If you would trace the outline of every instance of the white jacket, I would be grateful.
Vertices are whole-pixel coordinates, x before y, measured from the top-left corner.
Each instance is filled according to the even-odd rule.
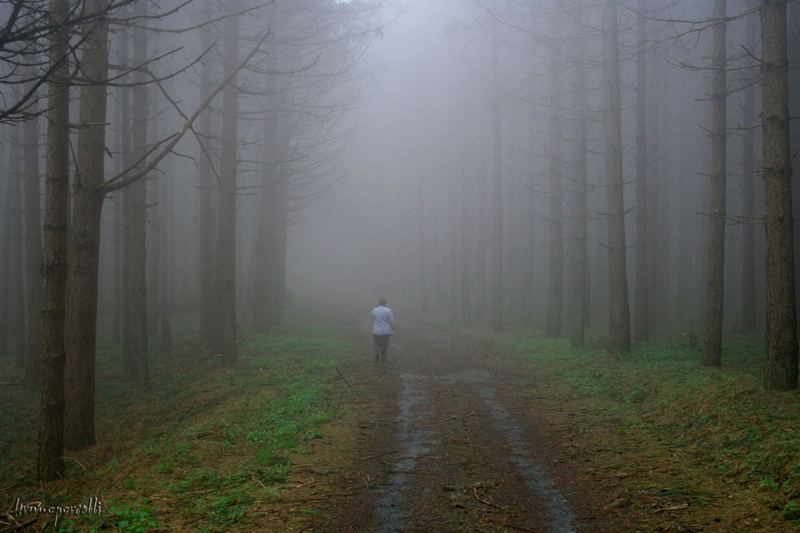
[[[382,306],[377,306],[372,311],[373,322],[372,333],[374,335],[391,335],[395,326],[395,320],[391,311],[388,307]]]

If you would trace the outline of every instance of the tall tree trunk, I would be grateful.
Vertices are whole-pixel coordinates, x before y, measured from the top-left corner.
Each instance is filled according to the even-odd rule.
[[[272,292],[274,296],[273,305],[273,323],[277,325],[282,322],[286,305],[286,262],[289,207],[289,169],[287,164],[281,173],[277,186],[277,192],[276,197],[277,201],[274,233],[275,245],[273,257],[274,265],[272,269],[273,276]]]
[[[460,179],[454,169],[450,168],[445,171],[450,173],[450,184],[448,193],[448,209],[447,224],[448,230],[447,235],[448,245],[447,249],[448,277],[448,310],[451,322],[457,324],[460,312],[458,299],[459,295],[459,233],[458,229],[459,211],[459,184],[456,182]],[[463,175],[459,177],[462,181],[467,178]]]
[[[719,22],[714,26],[713,35],[712,64],[713,75],[712,90],[712,132],[711,205],[709,221],[707,296],[705,326],[704,365],[719,366],[721,362],[724,298],[725,223],[726,219],[726,156],[727,140],[726,31],[727,23]],[[714,19],[721,21],[727,16],[726,0],[714,0]]]
[[[39,142],[39,130],[38,117],[26,122],[24,128],[25,187],[25,266],[26,274],[25,279],[26,311],[25,330],[26,334],[25,357],[26,363],[25,380],[30,383],[38,383],[41,367],[41,248],[42,244],[41,233],[40,209]]]
[[[212,174],[210,165],[206,158],[211,155],[202,153],[203,149],[201,146],[198,158],[201,162],[200,166],[199,239],[199,255],[198,260],[200,293],[200,339],[206,343],[211,342],[214,337],[215,321],[214,270],[215,258],[213,252],[215,232],[215,214],[213,210],[213,194],[215,185],[212,181]],[[201,85],[201,100],[205,101],[212,90],[212,62],[209,58],[204,64]],[[212,130],[212,113],[210,109],[205,109],[199,119],[199,131],[204,135],[206,143],[211,142]],[[209,31],[204,30],[201,34],[202,48],[207,49],[212,45],[212,37]]]
[[[573,295],[572,323],[571,342],[573,346],[583,346],[585,339],[585,319],[588,313],[587,285],[588,277],[588,216],[587,149],[588,113],[586,97],[586,46],[585,39],[581,37],[576,41],[576,58],[573,106],[577,114],[575,124],[576,135],[575,142],[575,185],[576,189],[575,206],[575,248],[572,285]]]
[[[267,194],[266,207],[268,213],[266,226],[266,283],[267,289],[264,295],[266,310],[266,323],[268,328],[278,325],[282,318],[285,300],[285,275],[288,187],[288,169],[285,163],[276,163],[274,175],[267,185],[266,190]],[[275,161],[287,155],[281,150]],[[280,131],[286,132],[281,127]]]
[[[24,277],[24,255],[22,223],[23,219],[23,202],[21,192],[21,184],[24,178],[21,165],[20,150],[21,146],[17,127],[12,128],[11,147],[9,151],[8,182],[6,213],[6,225],[8,233],[8,253],[9,267],[8,279],[10,283],[8,294],[8,320],[10,331],[14,336],[15,367],[19,369],[25,370],[26,328],[25,297],[23,281]]]
[[[216,254],[218,260],[216,272],[217,277],[216,281],[219,330],[215,340],[215,348],[222,356],[225,364],[234,364],[237,358],[236,331],[236,214],[238,138],[237,134],[238,110],[238,93],[235,80],[223,89],[221,145],[221,182],[219,198],[219,223],[217,235]],[[238,63],[238,16],[232,16],[225,20],[224,53],[224,78],[231,76]],[[231,12],[235,12],[239,3],[235,0],[229,8]]]
[[[489,155],[487,145],[488,118],[490,110],[487,105],[480,112],[479,143],[480,147],[478,151],[480,159],[476,184],[477,217],[478,221],[476,244],[476,290],[475,319],[480,322],[484,320],[486,313],[487,281],[488,233],[489,220],[487,212],[489,170]]]
[[[277,239],[276,232],[279,205],[278,192],[279,173],[278,166],[278,152],[275,151],[272,158],[272,169],[265,182],[264,193],[263,211],[261,215],[264,219],[262,225],[264,248],[263,255],[264,259],[263,272],[259,273],[263,284],[263,290],[258,308],[261,315],[262,328],[266,330],[276,325],[275,284],[275,274],[274,274],[277,249],[276,243]]]
[[[664,151],[668,149],[671,124],[671,114],[663,111],[663,105],[667,102],[659,95],[671,93],[669,76],[662,76],[658,61],[659,55],[654,52],[650,54],[648,71],[652,74],[648,93],[650,97],[648,114],[651,118],[648,155],[649,162],[648,177],[648,192],[649,218],[647,231],[649,239],[648,247],[649,289],[649,322],[651,335],[657,324],[668,323],[670,316],[672,290],[670,285],[671,281],[670,268],[672,257],[670,248],[672,223],[670,219],[673,205],[670,197],[672,190],[667,186],[674,167],[664,165],[665,156]]]
[[[425,191],[425,170],[422,165],[421,158],[418,163],[417,192],[417,196],[416,200],[418,208],[417,233],[417,287],[419,295],[420,307],[423,312],[428,311],[430,302],[428,292],[427,269],[426,267],[427,261],[425,240],[426,230]]]
[[[755,228],[754,223],[755,209],[755,134],[753,129],[756,119],[756,93],[755,86],[751,84],[744,91],[743,113],[742,120],[745,127],[742,138],[742,215],[746,222],[742,226],[742,269],[741,330],[746,331],[755,331],[757,327],[756,271],[755,266],[756,257],[755,250]],[[746,45],[749,50],[755,52],[757,44],[757,19],[756,15],[750,15],[746,23]]]
[[[131,201],[129,189],[120,190],[121,229],[121,243],[120,247],[121,261],[120,277],[121,301],[121,347],[123,366],[128,376],[135,375],[136,364],[130,344],[132,336],[131,331],[131,293],[130,289],[131,281],[131,251],[129,246],[131,230]],[[120,123],[124,125],[120,130],[121,149],[124,155],[121,159],[122,171],[130,167],[134,163],[132,155],[132,134],[131,89],[122,89],[120,93]],[[121,51],[120,56],[123,61],[130,61],[129,46],[129,31],[122,31],[119,35]]]
[[[797,28],[800,21],[800,4],[795,1],[787,1],[787,19],[788,35],[787,50],[789,58],[789,69],[788,73],[789,95],[796,94],[800,85],[800,41],[797,37],[797,32],[792,28]],[[791,154],[800,154],[800,120],[790,120],[789,129]],[[800,165],[798,158],[793,155],[792,160],[792,187],[796,190],[800,185],[800,173],[797,169]],[[800,230],[798,226],[799,220],[795,220],[793,229],[795,238],[794,247],[795,258],[800,254]],[[800,102],[798,98],[790,98],[789,105],[789,117],[796,117],[800,112]],[[800,212],[800,195],[794,195],[792,206],[793,212]],[[800,276],[800,262],[795,262],[795,280]],[[795,283],[796,299],[800,299],[800,284]],[[748,7],[751,3],[758,4],[760,0],[750,0]],[[763,294],[759,293],[759,304]],[[763,315],[758,314],[759,322]],[[759,276],[761,268],[757,273]],[[757,242],[756,247],[761,243]]]
[[[274,230],[276,214],[276,199],[279,161],[281,157],[279,147],[279,135],[283,133],[281,129],[282,119],[270,121],[264,120],[263,136],[264,142],[262,159],[264,164],[256,240],[254,252],[255,260],[253,306],[253,324],[256,331],[265,331],[275,325],[272,315],[273,309],[271,304],[272,276],[274,249],[274,239],[272,235]]]
[[[128,353],[126,358],[131,366],[129,370],[134,381],[145,387],[149,381],[147,312],[146,251],[146,179],[142,178],[126,188],[126,215],[128,227],[127,243],[128,251],[128,319],[127,338],[124,345]],[[148,87],[142,83],[146,81],[143,73],[138,72],[133,75],[133,83],[141,83],[132,89],[132,159],[138,162],[147,152],[148,101]],[[132,63],[136,65],[143,64],[147,58],[147,44],[145,30],[136,27],[133,31],[133,42]],[[143,17],[147,16],[146,3],[138,2],[134,7],[134,16]]]
[[[163,189],[171,180],[157,180],[147,186],[146,197],[146,214],[145,218],[147,263],[146,267],[146,312],[147,334],[159,337],[159,329],[161,322],[161,313],[163,298],[163,293],[161,285],[161,253],[164,227],[163,223],[166,199]],[[158,109],[158,100],[151,97],[150,106],[152,110],[152,119],[148,120],[150,139],[160,139],[160,113]],[[170,176],[171,170],[167,163],[165,173]]]
[[[798,357],[794,265],[790,138],[789,133],[789,110],[786,0],[762,0],[761,9],[762,33],[762,63],[763,169],[766,193],[767,277],[767,348],[764,366],[764,387],[769,390],[789,390],[798,387]]]
[[[3,223],[0,227],[0,357],[5,357],[9,355],[7,351],[8,347],[10,303],[8,299],[10,282],[9,276],[10,254],[10,238],[8,224],[0,217]],[[7,210],[9,177],[8,172],[5,172],[5,179],[0,175],[0,212]]]
[[[498,30],[497,23],[494,22],[492,40],[492,78],[494,86],[493,129],[493,178],[492,182],[493,250],[493,277],[492,290],[493,294],[492,311],[492,330],[497,331],[503,330],[504,297],[503,288],[503,179],[501,105],[501,99],[499,73]]]
[[[471,233],[470,214],[471,210],[470,193],[470,185],[472,169],[469,165],[469,152],[471,138],[468,134],[464,143],[465,153],[462,154],[464,158],[463,163],[464,165],[460,183],[460,212],[459,216],[460,224],[458,235],[460,242],[460,316],[462,324],[467,325],[472,321],[472,310],[470,266],[471,251],[470,242]]]
[[[603,43],[603,70],[605,105],[605,152],[607,171],[607,181],[608,211],[607,216],[608,234],[609,320],[609,350],[614,353],[626,353],[630,351],[630,317],[627,280],[624,193],[624,185],[622,167],[622,150],[618,29],[618,7],[617,0],[606,0],[603,9],[602,21]]]
[[[677,271],[676,289],[673,322],[683,329],[690,324],[691,315],[690,311],[693,276],[693,245],[692,232],[693,218],[684,215],[679,217],[677,241],[682,244],[677,249],[677,264],[682,266]],[[678,203],[686,209],[691,208],[692,192],[691,185],[690,157],[682,157],[678,165],[679,179],[677,180],[678,190]],[[678,139],[677,147],[678,153],[689,154],[691,140],[685,134]],[[689,119],[685,110],[681,108],[676,118],[680,123]]]
[[[637,23],[637,48],[636,130],[636,146],[637,150],[636,161],[636,256],[635,311],[634,334],[636,341],[648,341],[650,334],[649,256],[648,243],[648,157],[647,98],[647,26],[645,16],[647,5],[647,0],[638,0],[637,7],[640,14]]]
[[[164,218],[169,222],[163,230],[162,249],[161,271],[160,280],[162,314],[172,314],[176,307],[176,294],[179,288],[183,289],[186,280],[182,278],[180,283],[176,278],[176,256],[189,257],[190,253],[183,247],[179,249],[176,245],[175,235],[177,231],[183,231],[176,215],[176,191],[174,180],[165,183],[162,201],[164,208]],[[161,337],[165,339],[165,334],[162,330]],[[161,323],[165,325],[166,321],[162,319]]]
[[[65,445],[70,449],[79,450],[95,444],[95,375],[96,333],[100,224],[104,193],[102,189],[104,175],[106,104],[106,87],[103,82],[107,76],[108,57],[107,22],[102,16],[85,28],[87,35],[81,58],[81,72],[90,84],[80,87],[80,129],[78,139],[77,169],[73,187],[72,224],[69,257],[69,280],[70,304],[67,308],[65,334],[67,353],[65,372],[66,415],[65,420]],[[107,0],[90,0],[87,13],[102,13],[106,10]]]
[[[550,114],[548,128],[550,143],[548,149],[550,161],[549,182],[549,226],[550,252],[549,257],[548,310],[546,326],[546,336],[560,336],[562,327],[564,274],[563,211],[563,198],[561,174],[561,145],[563,141],[561,123],[562,103],[561,94],[563,89],[562,85],[560,44],[555,43],[551,52],[550,71]],[[559,39],[560,24],[556,19],[552,30]]]
[[[269,193],[271,188],[269,184],[271,177],[268,172],[265,172],[264,181],[259,200],[258,224],[254,246],[254,270],[252,274],[253,280],[253,289],[251,297],[254,330],[258,332],[265,332],[270,328],[267,296],[269,292],[269,256],[270,208],[270,202]]]
[[[268,133],[270,128],[265,126],[264,130],[265,139],[264,169],[261,188],[259,192],[258,205],[257,223],[253,248],[253,265],[251,277],[253,284],[252,290],[248,299],[252,309],[252,328],[258,332],[265,332],[269,328],[266,296],[268,292],[268,239],[270,212],[269,205],[270,176],[271,158],[267,147],[270,142]]]
[[[123,245],[123,222],[122,218],[123,210],[123,202],[122,200],[124,193],[120,192],[114,195],[113,218],[113,238],[112,242],[113,246],[112,255],[112,294],[111,329],[110,336],[112,344],[119,344],[121,340],[122,307],[123,255],[122,249]],[[120,165],[116,168],[123,170]]]
[[[65,321],[65,297],[67,270],[67,236],[69,189],[69,89],[66,81],[69,75],[69,68],[66,60],[69,43],[69,31],[63,24],[69,14],[69,0],[49,0],[49,21],[53,29],[49,50],[49,65],[52,73],[48,83],[46,189],[42,258],[41,343],[41,376],[40,427],[38,437],[37,479],[44,481],[58,478],[64,474],[64,375],[65,353],[64,337]]]

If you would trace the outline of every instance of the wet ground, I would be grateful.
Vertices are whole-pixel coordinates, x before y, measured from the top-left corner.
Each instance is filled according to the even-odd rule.
[[[365,365],[347,379],[347,401],[358,403],[356,419],[349,422],[356,438],[342,434],[319,446],[333,454],[348,446],[358,458],[342,459],[328,475],[327,485],[338,484],[338,489],[319,492],[329,498],[321,513],[310,521],[311,529],[365,531],[532,531],[536,532],[619,531],[611,522],[599,518],[578,487],[571,484],[572,474],[550,459],[549,446],[522,407],[514,402],[515,395],[506,389],[514,380],[501,372],[495,360],[457,337],[407,330],[393,338],[385,367],[365,357]]]
[[[580,394],[560,376],[539,365],[525,363],[496,345],[484,345],[459,336],[405,327],[392,338],[387,365],[375,363],[368,340],[364,338],[357,364],[341,368],[329,400],[339,416],[323,428],[322,437],[311,441],[293,458],[292,479],[287,492],[275,502],[263,504],[253,518],[260,529],[277,531],[442,532],[458,531],[599,532],[748,532],[797,531],[797,527],[766,507],[758,484],[720,477],[716,464],[699,462],[695,447],[676,438],[687,426],[646,426],[644,419],[662,416],[656,412],[628,413],[601,399]]]

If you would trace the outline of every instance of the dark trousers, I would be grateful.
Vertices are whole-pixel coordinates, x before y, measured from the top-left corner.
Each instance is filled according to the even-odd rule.
[[[375,353],[376,361],[380,361],[385,362],[388,349],[388,345],[389,341],[391,335],[373,335],[374,342],[375,348]]]

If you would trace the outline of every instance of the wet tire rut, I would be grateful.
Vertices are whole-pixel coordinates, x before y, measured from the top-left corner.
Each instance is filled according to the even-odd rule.
[[[384,472],[374,489],[374,515],[372,521],[377,531],[513,531],[566,532],[579,530],[579,522],[569,498],[541,462],[536,440],[498,391],[499,380],[485,359],[469,347],[457,346],[457,339],[442,336],[421,335],[397,342],[385,373],[396,395],[389,435],[384,435],[384,442],[390,442],[388,454],[379,462]]]

